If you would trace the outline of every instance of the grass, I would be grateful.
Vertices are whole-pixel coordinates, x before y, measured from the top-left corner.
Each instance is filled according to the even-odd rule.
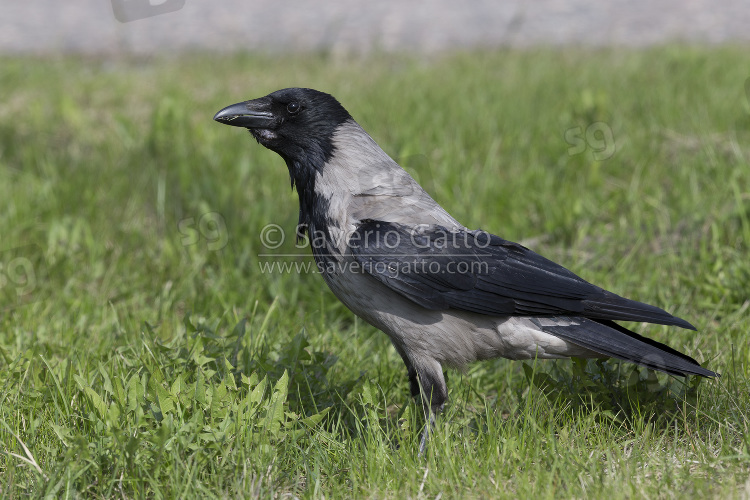
[[[461,53],[426,58],[399,56],[340,59],[330,56],[193,55],[170,59],[3,58],[0,76],[0,235],[0,491],[3,497],[357,497],[417,498],[488,497],[739,497],[750,492],[750,357],[748,308],[750,304],[750,111],[746,48],[677,46],[634,51],[573,49]],[[268,224],[278,224],[287,234],[277,253],[293,253],[297,206],[282,160],[239,131],[212,122],[213,113],[223,106],[289,86],[308,86],[334,93],[386,151],[403,162],[443,206],[462,222],[529,245],[595,283],[629,297],[659,305],[697,325],[698,332],[635,324],[630,327],[691,354],[724,376],[716,381],[679,380],[616,362],[498,360],[471,365],[465,374],[449,372],[450,402],[424,459],[416,458],[420,408],[409,401],[405,369],[385,336],[346,311],[314,273],[263,273],[259,264],[273,260],[259,238]]]

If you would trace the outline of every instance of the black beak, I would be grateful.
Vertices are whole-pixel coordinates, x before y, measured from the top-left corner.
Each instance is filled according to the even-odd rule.
[[[226,107],[216,113],[213,119],[224,124],[251,129],[259,128],[266,129],[270,129],[275,128],[277,121],[276,117],[269,111],[270,105],[263,99],[257,99],[234,104]]]

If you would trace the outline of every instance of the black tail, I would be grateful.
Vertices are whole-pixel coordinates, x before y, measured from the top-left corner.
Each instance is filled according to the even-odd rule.
[[[580,318],[580,324],[573,326],[543,326],[542,330],[572,343],[601,354],[631,362],[656,370],[679,376],[698,375],[705,377],[715,377],[719,374],[704,368],[694,359],[666,345],[639,335],[610,320],[593,320]]]

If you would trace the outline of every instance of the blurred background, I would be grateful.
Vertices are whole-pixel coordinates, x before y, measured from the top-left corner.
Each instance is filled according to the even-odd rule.
[[[745,0],[723,0],[718,4],[710,0],[643,0],[602,2],[587,0],[490,1],[480,0],[458,3],[447,0],[397,1],[320,1],[313,6],[303,0],[278,2],[267,0],[223,0],[219,2],[199,0],[78,0],[67,2],[39,0],[34,2],[6,2],[0,21],[0,51],[7,53],[27,53],[144,54],[182,50],[253,51],[325,51],[349,53],[408,51],[430,52],[460,48],[568,44],[640,46],[677,41],[714,44],[724,42],[750,40],[750,10]]]

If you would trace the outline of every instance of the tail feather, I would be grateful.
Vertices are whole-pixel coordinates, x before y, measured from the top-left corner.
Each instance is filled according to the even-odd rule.
[[[611,321],[582,319],[578,325],[564,326],[560,325],[542,326],[543,330],[567,341],[601,354],[631,362],[656,370],[679,376],[698,375],[705,377],[715,377],[719,374],[702,367],[696,360],[666,345],[641,336]]]

